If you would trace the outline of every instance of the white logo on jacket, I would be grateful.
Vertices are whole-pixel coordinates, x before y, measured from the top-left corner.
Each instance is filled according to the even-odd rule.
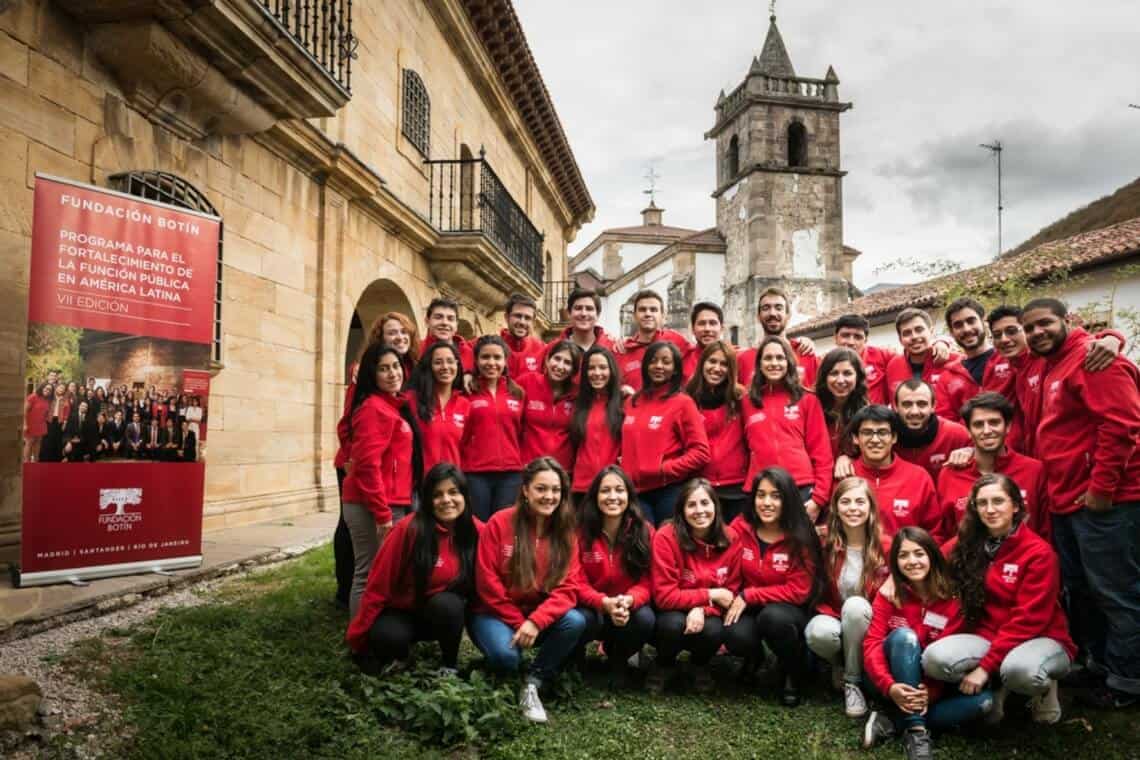
[[[527,356],[525,359],[525,365],[528,370],[533,371],[538,368],[538,362],[536,357],[531,356]]]
[[[742,551],[742,559],[745,561],[750,562],[755,559],[755,555],[750,548],[744,548]]]
[[[929,459],[930,464],[935,465],[941,464],[946,458],[946,454],[940,453],[935,453],[930,456]]]
[[[636,419],[635,415],[629,415],[627,414],[624,419],[623,425],[628,426],[633,425]]]
[[[867,382],[868,381],[872,381],[878,376],[878,372],[876,367],[872,365],[866,365],[864,369]]]
[[[501,553],[503,559],[510,559],[513,555],[513,543],[505,543],[501,545]]]
[[[786,406],[784,410],[785,418],[789,420],[798,420],[800,416],[799,409],[797,405],[790,405]]]
[[[1010,365],[1006,362],[1005,362],[994,365],[993,369],[995,377],[1005,377],[1009,375],[1010,371]]]
[[[1036,389],[1039,387],[1041,378],[1040,374],[1035,374],[1029,376],[1027,380],[1028,386],[1032,389]]]
[[[602,552],[598,551],[589,551],[583,553],[581,556],[581,562],[587,564],[598,564],[604,562],[604,556]]]
[[[720,567],[716,568],[716,577],[718,582],[722,582],[727,576],[728,569],[725,565]]]
[[[895,515],[900,517],[908,515],[910,506],[910,503],[908,499],[901,499],[897,498],[893,500],[892,510]]]
[[[508,410],[512,412],[516,412],[520,410],[521,406],[518,400],[513,398],[508,398],[506,401]]]
[[[648,426],[650,430],[658,430],[661,426],[663,422],[663,416],[659,415],[650,415]]]
[[[454,425],[461,428],[465,426],[465,415],[457,413],[452,414],[452,420]]]
[[[766,414],[762,411],[758,411],[751,415],[748,419],[747,424],[749,425],[758,423],[763,422],[766,418]]]
[[[1016,583],[1019,571],[1019,565],[1015,563],[1005,563],[1002,567],[1002,579],[1005,583],[1010,584]]]
[[[682,570],[681,575],[681,581],[687,583],[694,583],[696,579],[695,575],[692,570],[686,568]]]
[[[471,409],[481,409],[490,407],[490,402],[485,399],[476,399],[471,401],[470,406]]]
[[[779,572],[786,572],[789,566],[789,554],[782,552],[772,553],[772,565],[773,569]]]
[[[528,410],[535,411],[541,411],[545,410],[545,403],[540,400],[529,400],[527,406]]]

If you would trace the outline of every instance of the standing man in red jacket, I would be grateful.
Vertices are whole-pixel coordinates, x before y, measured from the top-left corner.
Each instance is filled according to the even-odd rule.
[[[459,306],[455,300],[441,296],[432,299],[426,311],[427,335],[421,345],[420,357],[426,354],[429,348],[436,342],[453,343],[459,351],[462,367],[465,374],[472,374],[474,370],[474,352],[471,344],[458,334],[458,318]]]
[[[693,306],[690,313],[690,327],[695,342],[682,351],[683,361],[683,375],[686,382],[691,378],[698,367],[701,355],[706,347],[715,342],[722,341],[724,320],[723,310],[720,306],[712,302],[702,301]]]
[[[527,295],[512,292],[505,306],[505,315],[508,327],[499,332],[510,350],[508,361],[508,370],[510,377],[517,379],[524,374],[541,370],[543,356],[546,350],[545,343],[533,335],[533,331],[537,307],[535,301]]]
[[[1089,699],[1102,708],[1121,708],[1140,701],[1140,448],[1140,373],[1130,360],[1118,356],[1104,372],[1089,372],[1084,366],[1090,337],[1084,330],[1067,325],[1067,306],[1053,298],[1041,298],[1024,305],[1021,321],[1031,352],[1046,359],[1046,370],[1040,382],[1041,406],[1036,449],[1049,474],[1054,536],[1069,601],[1069,617],[1079,644],[1086,650],[1092,672],[1104,671],[1105,683]]]
[[[933,325],[928,314],[920,308],[905,308],[898,314],[895,321],[896,331],[903,350],[902,354],[892,358],[887,365],[887,387],[888,399],[893,399],[899,385],[906,380],[912,378],[920,378],[933,387],[937,385],[945,360],[954,359],[956,355],[942,356],[940,351],[936,350],[936,339],[933,332]]]
[[[653,342],[666,341],[676,346],[683,357],[689,346],[687,339],[676,331],[663,328],[664,320],[664,300],[655,290],[646,289],[636,292],[633,298],[633,304],[636,327],[634,334],[624,340],[620,350],[616,352],[620,371],[623,391],[630,393],[641,390],[642,384],[641,366],[647,349]],[[678,371],[684,370],[679,366]]]
[[[602,301],[594,289],[574,288],[567,298],[567,310],[571,324],[550,344],[555,343],[559,340],[570,340],[584,352],[596,344],[612,350],[614,346],[614,340],[597,324]]]
[[[816,355],[814,343],[808,337],[787,338],[785,334],[789,323],[791,312],[790,300],[786,292],[779,287],[771,286],[761,292],[757,308],[756,320],[763,332],[757,341],[757,345],[767,336],[774,335],[788,340],[796,354],[800,375],[801,385],[806,388],[814,388],[820,358]],[[749,348],[738,352],[738,378],[740,383],[746,387],[750,386],[757,363],[757,352],[755,348]]]

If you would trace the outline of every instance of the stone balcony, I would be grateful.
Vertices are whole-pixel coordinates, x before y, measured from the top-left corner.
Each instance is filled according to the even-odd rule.
[[[331,116],[350,100],[351,68],[356,42],[352,32],[352,1],[346,0],[56,0],[64,10],[85,25],[87,41],[96,56],[116,76],[128,99],[151,119],[190,140],[213,134],[247,134],[265,131],[281,120]]]

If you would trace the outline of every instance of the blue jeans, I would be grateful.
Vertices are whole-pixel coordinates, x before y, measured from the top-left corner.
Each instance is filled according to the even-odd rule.
[[[466,473],[474,516],[485,522],[496,512],[516,504],[521,486],[521,473],[513,471],[495,472]]]
[[[586,620],[580,611],[573,608],[539,634],[535,645],[539,650],[529,668],[527,680],[540,685],[548,681],[557,674],[562,665],[573,652],[586,627]],[[495,616],[484,614],[474,614],[469,625],[469,634],[475,645],[484,655],[490,669],[497,672],[512,673],[519,669],[522,659],[522,650],[509,644],[516,631]]]
[[[659,488],[641,492],[637,496],[640,505],[647,518],[651,520],[655,527],[671,519],[674,514],[675,504],[682,486],[680,482]]]
[[[1140,694],[1140,502],[1118,504],[1104,513],[1083,509],[1069,514],[1053,516],[1053,539],[1058,553],[1067,600],[1068,614],[1074,637],[1096,664],[1107,670],[1107,684],[1112,688],[1132,694]]]
[[[973,695],[966,695],[948,688],[948,693],[939,700],[929,705],[925,715],[903,713],[889,696],[881,695],[888,707],[897,730],[922,727],[943,730],[962,725],[976,719],[988,711],[992,703],[992,694],[988,689]],[[922,683],[923,669],[921,660],[922,650],[915,632],[908,627],[894,629],[887,637],[883,644],[891,673],[896,682],[918,687]],[[877,692],[868,681],[869,691]]]

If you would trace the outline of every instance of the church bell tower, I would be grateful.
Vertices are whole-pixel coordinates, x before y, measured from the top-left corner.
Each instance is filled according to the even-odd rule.
[[[757,334],[755,315],[760,292],[773,285],[784,288],[792,299],[793,323],[828,311],[851,300],[851,267],[857,252],[843,247],[842,171],[840,161],[840,115],[852,105],[839,100],[839,79],[831,66],[822,79],[797,76],[773,14],[761,54],[753,60],[744,81],[729,94],[720,93],[715,107],[716,121],[705,137],[716,141],[716,188],[717,228],[726,241],[725,284],[726,327],[738,327],[740,344],[754,345]]]

